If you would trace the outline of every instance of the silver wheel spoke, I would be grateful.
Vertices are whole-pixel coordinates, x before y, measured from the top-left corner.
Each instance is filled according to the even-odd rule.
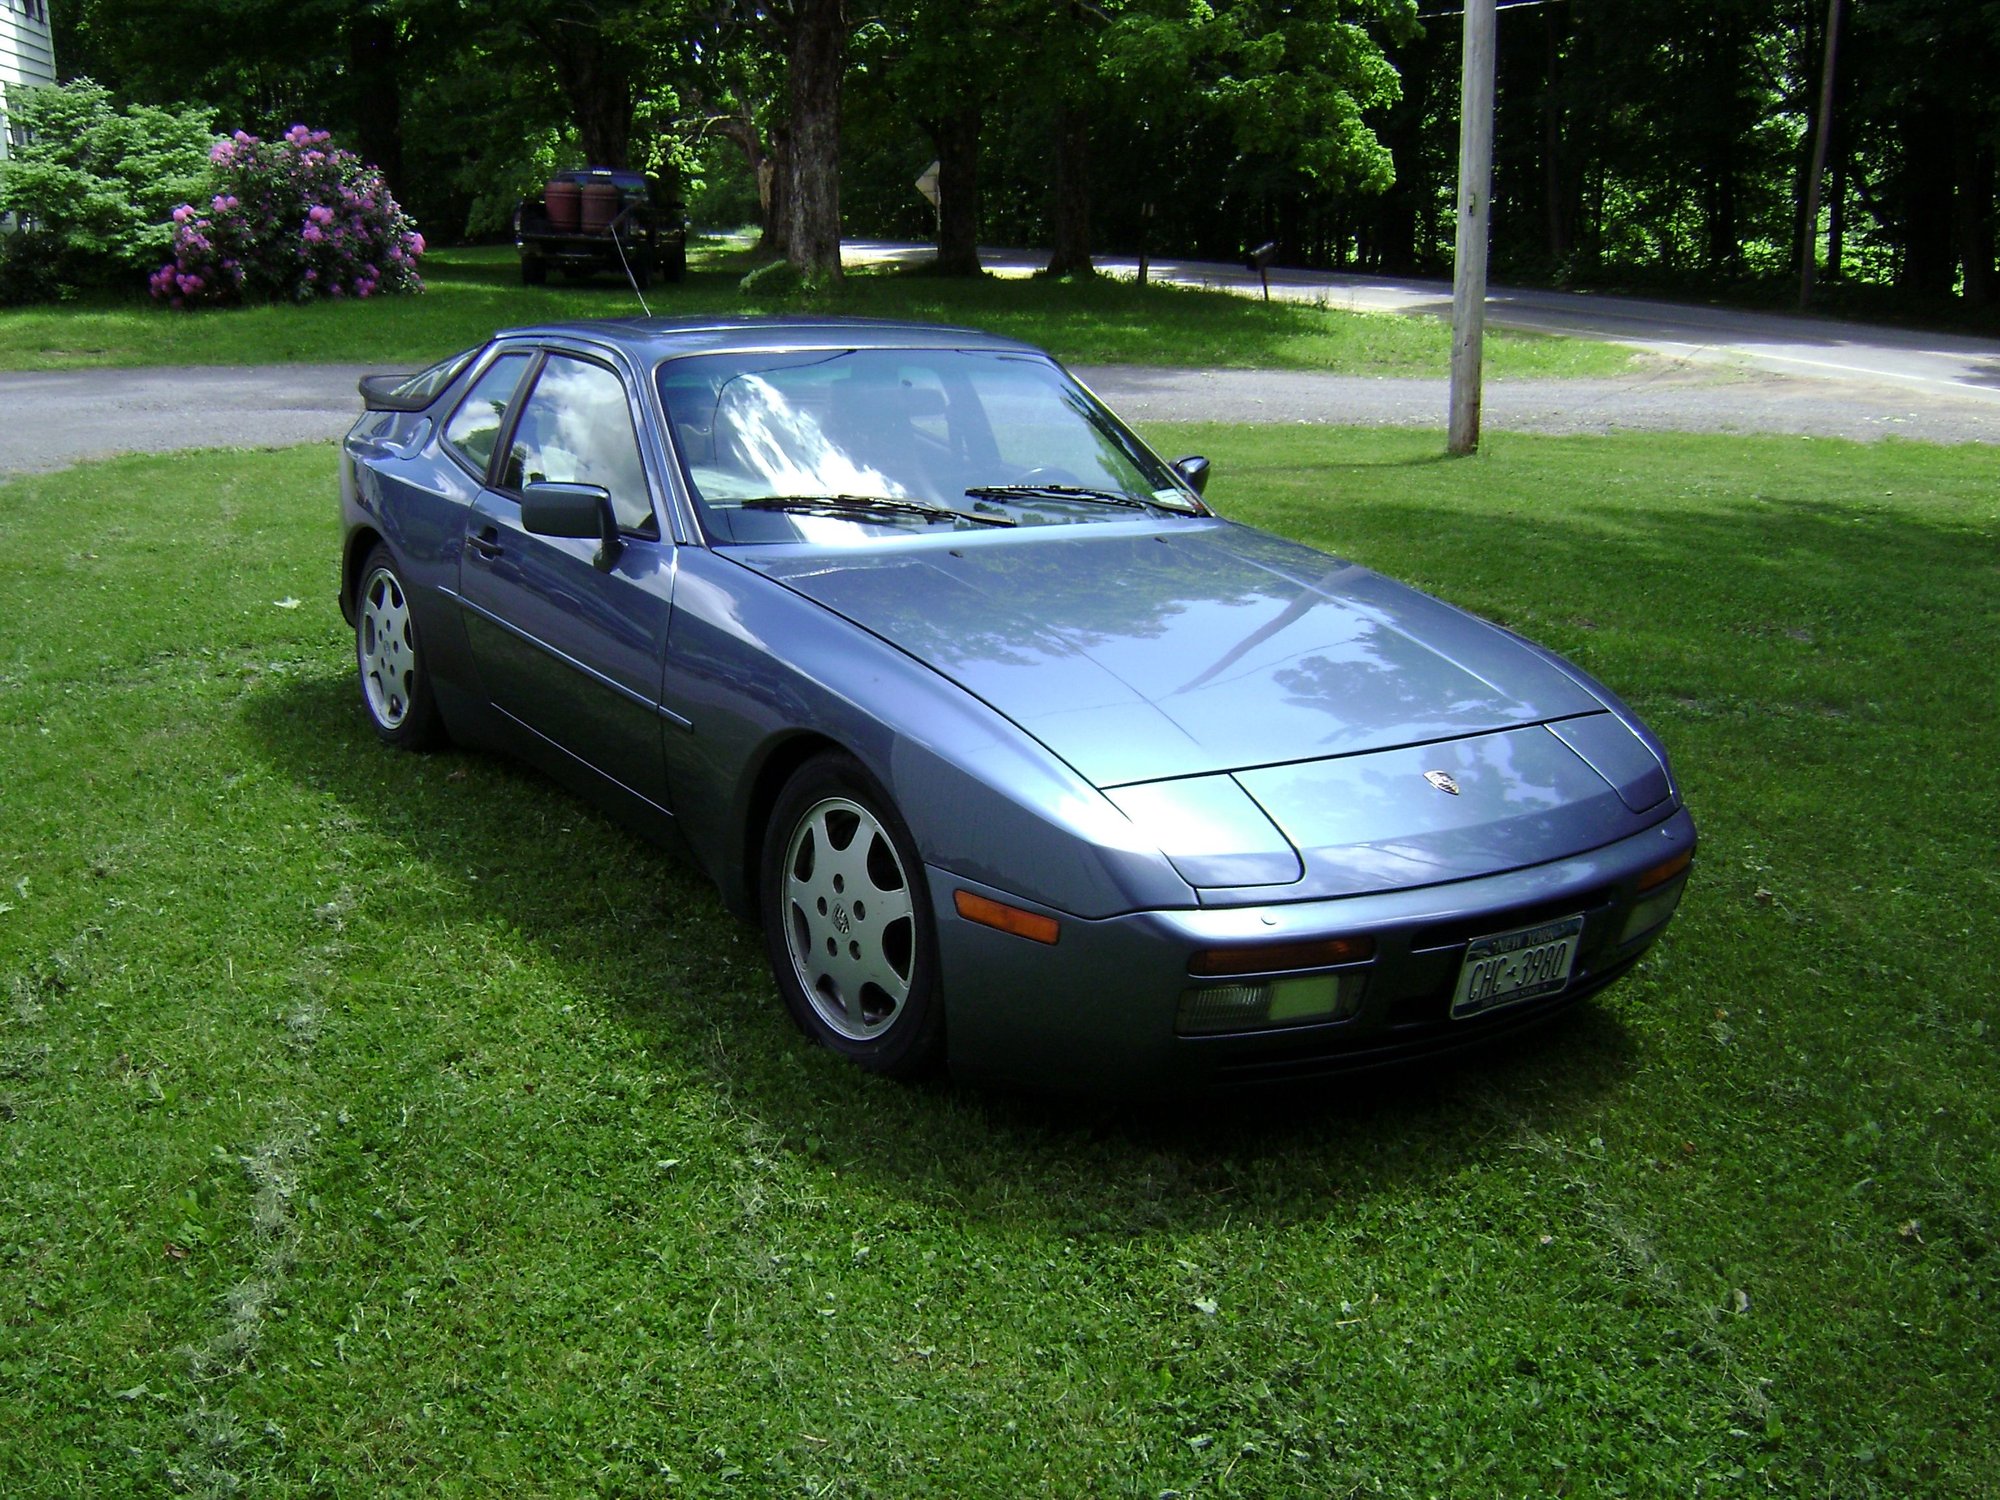
[[[879,1036],[895,1022],[910,994],[914,953],[914,907],[907,876],[880,821],[865,806],[845,798],[828,798],[809,809],[796,825],[787,849],[782,892],[786,917],[785,937],[797,980],[822,1021],[840,1035],[861,1042]]]
[[[404,597],[393,576],[378,570],[364,585],[361,622],[357,643],[364,693],[371,713],[382,727],[391,731],[399,728],[408,712],[415,669],[415,653],[411,635],[411,624]]]

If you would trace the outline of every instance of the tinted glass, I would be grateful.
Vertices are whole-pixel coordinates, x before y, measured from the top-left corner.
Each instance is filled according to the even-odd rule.
[[[445,428],[444,441],[483,474],[487,467],[516,388],[530,360],[526,353],[507,353],[496,359],[479,377]]]
[[[524,483],[538,481],[599,485],[609,492],[619,525],[629,531],[651,527],[653,517],[643,464],[622,380],[608,368],[567,356],[551,354],[538,377],[515,430],[501,477],[502,488],[517,489]]]
[[[425,404],[442,392],[464,367],[477,351],[469,350],[458,353],[399,383],[392,392],[396,397]]]

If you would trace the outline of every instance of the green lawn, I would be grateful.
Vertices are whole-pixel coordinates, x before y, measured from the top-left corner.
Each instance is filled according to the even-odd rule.
[[[1156,431],[1164,448],[1211,453],[1222,508],[1412,578],[1563,649],[1625,692],[1673,748],[1705,845],[1680,921],[1635,977],[1535,1040],[1434,1075],[1326,1087],[1324,1097],[1136,1112],[877,1082],[806,1046],[780,1010],[753,935],[725,917],[703,880],[524,770],[478,755],[392,755],[365,730],[336,608],[331,448],[121,460],[0,488],[0,1495],[365,1495],[1988,1495],[2000,1487],[2000,1174],[1993,995],[1999,938],[2000,457],[1991,450],[1737,438],[1492,438],[1478,460],[1439,462],[1432,436],[1311,429]]]
[[[413,368],[484,339],[498,328],[552,319],[632,315],[639,307],[628,289],[608,279],[521,287],[512,247],[436,251],[423,262],[429,289],[423,296],[181,313],[135,299],[0,311],[0,369],[60,369],[84,366],[360,362]],[[1437,319],[1351,313],[1164,286],[1141,287],[1104,278],[1080,283],[991,278],[966,281],[883,271],[849,276],[843,294],[815,305],[837,313],[966,323],[1036,343],[1073,362],[1321,369],[1380,375],[1445,375],[1449,358],[1449,328]],[[1632,351],[1595,342],[1495,330],[1487,339],[1488,371],[1494,376],[1598,376],[1630,368]],[[717,246],[699,252],[687,282],[648,294],[654,314],[786,311],[780,304],[745,302],[737,286],[748,263],[742,253]]]

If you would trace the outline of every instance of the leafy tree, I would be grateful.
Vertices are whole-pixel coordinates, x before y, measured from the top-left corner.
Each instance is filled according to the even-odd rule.
[[[871,93],[920,127],[938,164],[938,253],[935,270],[944,275],[975,275],[980,272],[977,244],[981,227],[980,144],[985,117],[995,98],[1013,84],[1017,70],[1002,40],[1017,29],[1018,8],[999,0],[968,0],[953,6],[931,0],[890,0],[856,32],[854,78],[864,99]]]
[[[109,90],[84,77],[63,85],[19,90],[9,96],[12,123],[24,129],[27,138],[0,166],[0,211],[18,214],[29,233],[6,240],[8,260],[38,260],[48,273],[35,278],[44,288],[111,284],[151,270],[165,257],[172,232],[173,207],[201,193],[209,177],[209,151],[214,139],[210,113],[198,108],[176,110],[143,105],[115,108]]]

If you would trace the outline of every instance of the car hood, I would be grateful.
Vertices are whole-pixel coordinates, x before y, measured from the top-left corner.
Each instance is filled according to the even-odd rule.
[[[1359,754],[1495,732],[1604,711],[1606,706],[1574,677],[1512,635],[1364,568],[1224,521],[1176,522],[1155,526],[1123,522],[953,535],[859,550],[732,547],[731,556],[908,652],[1006,716],[1100,788]]]

